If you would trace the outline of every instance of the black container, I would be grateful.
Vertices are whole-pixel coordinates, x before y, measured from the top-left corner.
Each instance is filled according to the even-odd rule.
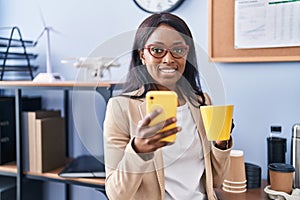
[[[30,180],[24,180],[22,183],[22,189],[23,187],[22,196],[22,200],[39,200],[43,199],[43,183],[42,181]],[[0,176],[0,200],[15,200],[17,199],[17,195],[16,189],[17,191],[16,184],[16,178],[12,177],[4,176]]]
[[[269,137],[267,138],[268,146],[268,165],[271,163],[285,163],[286,161],[286,138],[274,137]]]
[[[286,138],[276,137],[269,137],[267,138],[268,154],[268,165],[272,163],[285,163],[286,161]],[[268,176],[268,184],[269,182],[269,174]]]
[[[247,188],[260,188],[261,186],[261,167],[255,164],[251,163],[249,163],[245,162],[246,177],[247,183]]]

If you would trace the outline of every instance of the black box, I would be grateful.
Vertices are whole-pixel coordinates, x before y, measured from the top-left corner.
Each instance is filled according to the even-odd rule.
[[[25,200],[39,200],[43,199],[43,184],[41,181],[25,180],[24,181],[22,185],[22,191],[23,191],[22,195],[22,199]],[[16,178],[3,176],[0,176],[0,200],[16,200]]]
[[[0,165],[10,162],[15,161],[16,159],[16,137],[15,104],[15,98],[13,97],[0,97]],[[41,97],[22,97],[22,111],[27,111],[40,110],[42,106],[41,103]]]
[[[15,190],[16,182],[13,178],[9,177],[0,177],[0,200],[11,200],[16,197],[16,192]]]

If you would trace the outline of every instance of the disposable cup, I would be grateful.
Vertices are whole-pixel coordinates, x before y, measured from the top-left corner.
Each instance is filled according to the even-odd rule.
[[[284,192],[290,195],[293,189],[293,178],[295,170],[295,169],[292,165],[288,164],[280,163],[272,163],[268,165],[270,181],[271,188],[272,190]]]
[[[230,155],[230,168],[228,173],[225,177],[225,181],[228,183],[242,184],[247,182],[246,177],[244,158],[244,152],[241,150],[231,150]]]
[[[232,125],[233,105],[212,105],[210,106],[201,106],[200,109],[207,137],[208,141],[225,140],[229,140]]]

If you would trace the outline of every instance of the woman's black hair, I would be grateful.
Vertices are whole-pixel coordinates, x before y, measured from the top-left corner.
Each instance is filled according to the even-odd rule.
[[[129,71],[126,82],[124,85],[123,92],[131,92],[143,87],[144,87],[144,91],[142,95],[138,96],[131,96],[131,98],[143,98],[148,91],[157,89],[154,81],[143,64],[140,58],[139,50],[143,49],[148,39],[153,32],[159,25],[164,24],[172,27],[181,34],[186,43],[189,47],[189,52],[187,58],[185,70],[181,79],[177,82],[177,86],[180,91],[186,96],[197,101],[202,105],[206,104],[205,103],[205,98],[201,87],[196,56],[195,50],[195,46],[192,35],[189,28],[186,23],[182,19],[175,15],[168,13],[158,13],[150,16],[143,21],[138,28],[136,32],[132,50],[131,61]],[[201,96],[202,100],[201,102],[198,101],[197,96]]]

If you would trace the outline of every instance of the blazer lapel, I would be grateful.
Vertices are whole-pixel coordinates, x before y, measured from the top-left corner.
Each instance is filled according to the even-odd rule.
[[[162,151],[163,150],[159,149],[155,152],[154,160],[154,164],[156,171],[157,178],[159,183],[162,196],[161,196],[163,200],[164,198],[165,187],[164,172],[163,158]],[[146,102],[144,98],[141,103],[138,106],[140,117],[142,120],[146,115]]]
[[[143,102],[138,105],[139,111],[139,113],[142,120],[145,116],[146,114],[146,102],[144,99],[141,101]]]
[[[206,134],[203,123],[202,118],[200,112],[200,108],[196,107],[193,105],[186,99],[186,100],[191,111],[193,117],[195,121],[198,131],[200,137],[202,141],[204,154],[205,155],[209,154],[211,149],[210,149],[211,147],[209,141],[205,138],[207,137]]]
[[[193,117],[195,121],[198,131],[200,137],[202,141],[202,145],[205,163],[206,183],[206,191],[208,196],[215,196],[214,191],[210,189],[213,188],[213,180],[211,175],[212,173],[212,169],[210,164],[210,158],[211,146],[211,142],[208,141],[206,137],[206,133],[204,127],[201,114],[200,112],[200,108],[194,106],[188,101],[187,101]]]

